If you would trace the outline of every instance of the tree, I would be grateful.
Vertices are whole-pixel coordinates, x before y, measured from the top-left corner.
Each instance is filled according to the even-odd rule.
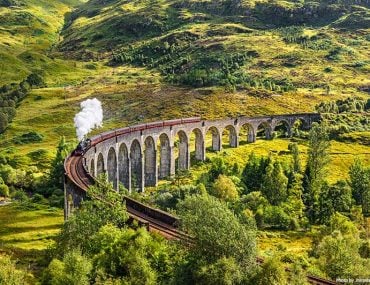
[[[352,195],[357,205],[361,205],[364,213],[370,213],[370,168],[366,168],[359,159],[356,159],[350,167],[349,174],[350,180],[349,178],[349,183],[352,190]]]
[[[302,168],[301,164],[299,148],[297,143],[290,143],[288,147],[288,148],[292,154],[293,164],[293,172],[297,173],[301,173],[302,172]]]
[[[270,158],[258,158],[253,152],[248,156],[248,161],[242,173],[242,177],[241,179],[244,184],[246,187],[247,192],[258,191],[262,190],[261,189],[262,178],[265,172],[266,167],[268,164],[270,160]]]
[[[268,284],[275,285],[283,285],[288,284],[284,266],[281,262],[277,257],[273,257],[266,260],[264,262],[261,266],[261,268],[258,274],[257,275],[255,284],[258,285],[264,285]]]
[[[280,163],[276,161],[270,160],[266,168],[266,172],[263,176],[262,185],[262,192],[272,205],[278,205],[287,199],[287,191],[288,179],[285,175],[282,168]]]
[[[124,200],[123,194],[116,192],[111,184],[103,177],[99,182],[97,186],[91,186],[87,192],[88,199],[84,200],[81,204],[79,209],[64,223],[61,232],[57,238],[57,246],[56,253],[61,257],[65,251],[79,248],[82,254],[88,254],[92,249],[92,236],[103,226],[109,224],[115,225],[119,227],[124,225],[128,217],[125,206],[123,202]]]
[[[288,190],[288,197],[286,201],[282,205],[282,207],[286,213],[295,219],[297,223],[301,222],[304,217],[304,204],[302,198],[303,188],[302,183],[303,175],[298,173],[294,173],[293,180],[291,185],[289,189]]]
[[[64,166],[64,161],[65,159],[68,155],[70,148],[70,146],[66,143],[65,138],[66,137],[62,136],[57,147],[57,152],[55,157],[53,161],[52,161],[50,177],[50,183],[55,187],[61,189],[63,189]]]
[[[212,190],[212,194],[218,198],[219,198],[226,201],[232,201],[238,198],[238,192],[236,187],[233,181],[227,176],[221,174],[216,180],[213,185]]]
[[[240,268],[233,258],[222,257],[214,263],[207,265],[202,266],[196,273],[196,284],[203,285],[215,284],[220,285],[228,285],[239,284],[242,279],[242,275],[240,271]]]
[[[45,83],[43,79],[40,75],[35,73],[31,73],[27,78],[26,80],[30,85],[32,87],[44,87],[45,85]]]
[[[0,176],[0,197],[8,197],[9,195],[9,190],[8,186],[4,183],[3,179]]]
[[[354,278],[367,275],[368,271],[369,261],[361,258],[359,254],[360,240],[356,237],[349,234],[344,235],[339,231],[334,231],[332,234],[323,238],[318,247],[319,263],[320,268],[331,278],[334,279],[339,277]]]
[[[19,285],[26,284],[25,277],[26,274],[23,271],[16,269],[15,263],[11,260],[9,256],[0,254],[0,285]]]
[[[247,228],[239,222],[238,218],[227,207],[223,202],[209,195],[194,195],[188,197],[183,201],[178,204],[178,212],[181,218],[182,228],[192,236],[194,237],[194,245],[190,249],[196,260],[203,260],[207,263],[215,263],[221,258],[233,258],[237,264],[243,268],[243,274],[251,274],[254,268],[256,253],[256,233],[255,226],[252,228]]]
[[[165,242],[163,238],[157,235],[152,235],[144,228],[135,229],[125,228],[120,229],[111,225],[107,225],[102,227],[94,237],[95,249],[93,253],[93,257],[96,275],[101,279],[105,279],[105,276],[111,276],[115,278],[122,278],[129,284],[160,284],[171,279],[173,270],[173,263],[177,259],[172,256],[175,251]],[[175,252],[180,256],[179,252]]]
[[[309,140],[308,159],[306,168],[305,172],[304,187],[305,192],[304,195],[304,202],[307,208],[307,213],[309,218],[311,222],[315,221],[318,209],[318,202],[320,194],[321,188],[325,179],[326,173],[326,167],[329,162],[329,155],[328,150],[330,146],[329,138],[326,126],[323,124],[313,123],[309,135]]]
[[[52,260],[43,276],[43,284],[58,285],[86,285],[90,284],[89,279],[89,275],[92,269],[92,265],[90,261],[85,257],[81,255],[78,251],[71,251],[66,253],[62,261],[55,259]]]
[[[1,112],[0,111],[0,133],[2,133],[7,128],[8,124],[8,116],[5,114]],[[1,111],[1,108],[0,110]]]
[[[320,223],[327,223],[334,212],[348,212],[351,210],[352,204],[351,190],[346,182],[342,180],[340,180],[333,185],[329,185],[325,182],[321,188],[321,191],[319,199],[319,208],[317,214],[317,218]]]

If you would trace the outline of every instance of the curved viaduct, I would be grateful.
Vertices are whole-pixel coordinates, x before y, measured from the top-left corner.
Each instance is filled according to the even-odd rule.
[[[181,123],[168,126],[153,127],[116,136],[98,143],[84,154],[86,168],[92,176],[96,177],[103,173],[107,174],[108,180],[112,182],[117,190],[120,183],[128,190],[134,189],[140,191],[144,191],[145,187],[156,186],[159,179],[163,179],[174,175],[177,169],[185,170],[190,168],[190,137],[193,133],[195,137],[195,160],[204,161],[206,157],[206,147],[205,140],[207,132],[212,134],[212,151],[222,151],[222,134],[226,131],[228,135],[228,143],[230,147],[238,147],[242,127],[246,132],[247,142],[256,142],[257,130],[262,129],[267,139],[271,138],[276,127],[281,124],[285,125],[286,132],[289,136],[293,125],[298,119],[302,122],[304,127],[309,128],[311,123],[320,119],[319,114],[294,114],[292,115],[284,115],[257,117],[252,118],[246,117],[208,121],[199,119],[198,122],[192,122],[192,118],[184,119]],[[150,124],[154,126],[163,122],[157,122]]]
[[[90,176],[96,177],[104,173],[117,191],[120,184],[129,190],[144,191],[145,187],[157,186],[158,180],[173,176],[177,170],[185,170],[190,168],[190,136],[194,133],[195,141],[195,160],[204,161],[206,157],[206,134],[210,134],[212,141],[211,147],[213,151],[222,151],[222,136],[223,132],[228,132],[228,143],[230,147],[238,147],[240,139],[243,139],[241,133],[244,129],[244,141],[255,142],[259,129],[267,139],[271,138],[277,126],[284,125],[287,135],[290,135],[292,127],[297,120],[301,121],[303,127],[309,129],[312,123],[320,120],[320,115],[316,113],[304,113],[302,114],[294,114],[252,117],[242,117],[217,120],[203,120],[197,118],[163,121],[110,131],[91,138],[92,144],[87,150],[79,163],[83,164],[84,169]],[[82,195],[79,191],[85,192],[88,187],[80,187],[71,177],[71,172],[66,168],[66,188],[71,201],[74,205],[78,205]],[[66,216],[71,212],[68,210]],[[87,181],[86,176],[83,180]]]

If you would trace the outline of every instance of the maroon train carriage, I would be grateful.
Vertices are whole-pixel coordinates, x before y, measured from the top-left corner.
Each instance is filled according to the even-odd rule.
[[[146,129],[160,128],[163,127],[164,122],[162,121],[159,122],[158,120],[157,122],[147,123],[146,125]]]
[[[115,133],[116,137],[117,136],[125,134],[130,133],[130,127],[124,127],[126,128],[121,128],[116,130]]]
[[[139,124],[141,125],[137,125],[130,127],[130,132],[141,131],[146,129],[146,124]]]
[[[201,118],[199,117],[193,117],[189,118],[184,118],[180,121],[182,121],[182,124],[189,123],[196,123],[201,121]]]
[[[182,120],[180,119],[176,119],[172,120],[167,120],[163,122],[163,125],[166,126],[171,126],[178,125],[182,123]]]

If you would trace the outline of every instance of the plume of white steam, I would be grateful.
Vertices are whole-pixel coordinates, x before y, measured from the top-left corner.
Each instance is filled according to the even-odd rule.
[[[77,114],[75,115],[74,120],[74,125],[76,128],[76,132],[79,142],[93,129],[97,127],[101,127],[103,119],[103,112],[101,103],[98,99],[94,98],[92,99],[88,99],[84,101],[80,104],[82,110]]]

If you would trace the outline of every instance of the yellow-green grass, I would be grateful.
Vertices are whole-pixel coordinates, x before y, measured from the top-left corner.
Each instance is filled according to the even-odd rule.
[[[2,249],[10,250],[44,250],[53,243],[52,238],[57,235],[63,222],[63,209],[47,208],[47,207],[37,210],[27,210],[23,209],[18,205],[9,205],[0,207],[0,244]]]
[[[0,254],[3,253],[11,255],[13,259],[17,260],[17,266],[27,272],[26,279],[27,284],[36,284],[38,278],[45,263],[46,255],[46,249],[55,243],[53,239],[59,232],[64,219],[63,214],[63,210],[54,208],[42,207],[37,210],[27,210],[15,204],[4,206],[0,206]]]
[[[226,143],[228,141],[224,138],[225,147],[221,153],[208,152],[206,157],[211,159],[217,157],[221,157],[230,164],[238,163],[243,168],[247,162],[249,154],[253,152],[258,156],[266,156],[270,153],[277,159],[281,161],[289,162],[292,158],[288,148],[289,143],[293,141],[298,143],[300,151],[301,159],[303,166],[305,165],[307,158],[307,142],[303,140],[297,139],[292,140],[279,138],[273,140],[257,139],[256,143],[243,144],[236,148],[229,148]],[[331,145],[329,150],[330,160],[329,166],[327,168],[327,178],[330,183],[334,183],[339,180],[348,178],[348,171],[350,166],[356,158],[363,160],[365,164],[370,165],[370,147],[368,146],[353,142],[345,142],[331,141]],[[192,170],[194,177],[198,177],[209,167],[209,163],[203,165],[194,167]],[[207,147],[210,147],[211,143],[210,139],[206,141]],[[364,133],[362,134],[366,134],[368,139],[370,139],[370,132]],[[191,149],[194,150],[193,142],[192,144]]]
[[[276,252],[283,249],[285,254],[292,254],[295,256],[302,256],[306,254],[311,249],[312,243],[312,237],[310,232],[284,231],[258,231],[257,239],[258,253],[261,256],[270,256]]]

